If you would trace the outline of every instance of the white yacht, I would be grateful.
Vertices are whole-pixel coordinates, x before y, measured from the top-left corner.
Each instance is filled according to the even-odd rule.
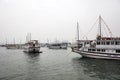
[[[79,37],[77,41],[78,45],[76,47],[72,47],[72,51],[80,54],[81,56],[82,54],[82,57],[96,58],[107,59],[113,59],[120,60],[120,37],[103,37],[101,34],[101,20],[104,20],[100,17],[102,16],[99,16],[99,22],[100,32],[100,36],[99,34],[95,40],[79,40]],[[110,33],[111,33],[110,29],[108,28]]]

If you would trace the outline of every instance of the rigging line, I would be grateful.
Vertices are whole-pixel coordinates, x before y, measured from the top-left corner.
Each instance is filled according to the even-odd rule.
[[[104,20],[101,18],[103,22],[106,26],[110,34],[110,37],[112,37],[112,33],[110,29]]]
[[[82,36],[84,37],[82,38],[87,37],[88,33],[91,32],[95,25],[98,20],[99,19],[97,19],[90,29],[86,34],[87,35]]]
[[[103,29],[105,32],[106,36],[108,36],[108,32],[106,31],[106,27],[102,27],[105,29]],[[104,24],[104,26],[105,26],[105,25]]]
[[[82,34],[85,35],[83,32],[81,27],[79,25],[79,35],[81,32],[81,36]]]

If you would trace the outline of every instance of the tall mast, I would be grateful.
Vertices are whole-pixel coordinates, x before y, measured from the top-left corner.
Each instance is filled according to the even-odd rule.
[[[99,16],[99,22],[100,34],[100,38],[101,36],[101,16]]]
[[[13,40],[13,44],[15,45],[15,37]]]
[[[29,40],[28,39],[28,32],[26,38],[26,44]]]
[[[7,38],[6,40],[6,46],[7,44]]]
[[[77,39],[78,37],[77,43],[79,49],[79,23],[77,21]]]
[[[31,40],[31,32],[30,34],[30,42]]]
[[[27,33],[26,39],[26,43],[27,42],[31,41],[31,33]]]
[[[79,42],[79,23],[77,21],[77,36]]]

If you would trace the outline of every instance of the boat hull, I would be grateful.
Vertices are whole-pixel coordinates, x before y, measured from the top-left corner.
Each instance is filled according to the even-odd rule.
[[[90,52],[77,50],[72,51],[75,52],[81,55],[82,57],[93,58],[106,59],[111,59],[120,60],[120,54],[116,53],[113,54],[109,53],[101,53],[95,52],[97,53],[93,52]]]
[[[47,48],[48,47],[50,49],[67,49],[68,45],[68,43],[51,43],[53,44],[48,44]]]
[[[49,49],[67,49],[67,47],[55,46],[49,46]]]
[[[31,48],[26,48],[25,47],[24,52],[31,53],[37,53],[41,52],[40,49],[40,47],[29,47]]]

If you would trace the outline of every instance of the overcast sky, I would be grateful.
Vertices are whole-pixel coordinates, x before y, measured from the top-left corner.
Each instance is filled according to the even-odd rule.
[[[64,41],[68,40],[69,41],[74,41],[76,36],[77,26],[77,21],[79,22],[80,30],[80,38],[81,40],[84,34],[87,34],[88,30],[90,33],[87,35],[87,38],[94,39],[97,34],[97,31],[98,25],[95,26],[95,29],[94,29],[90,31],[89,31],[95,22],[99,16],[100,15],[101,15],[111,30],[114,36],[120,36],[120,0],[0,0],[0,43],[5,43],[7,39],[7,42],[12,43],[14,38],[17,44],[18,42],[19,44],[20,40],[25,43],[27,33],[31,33],[32,37],[32,39],[37,39],[41,42],[45,42],[48,40],[52,42],[56,40]]]

